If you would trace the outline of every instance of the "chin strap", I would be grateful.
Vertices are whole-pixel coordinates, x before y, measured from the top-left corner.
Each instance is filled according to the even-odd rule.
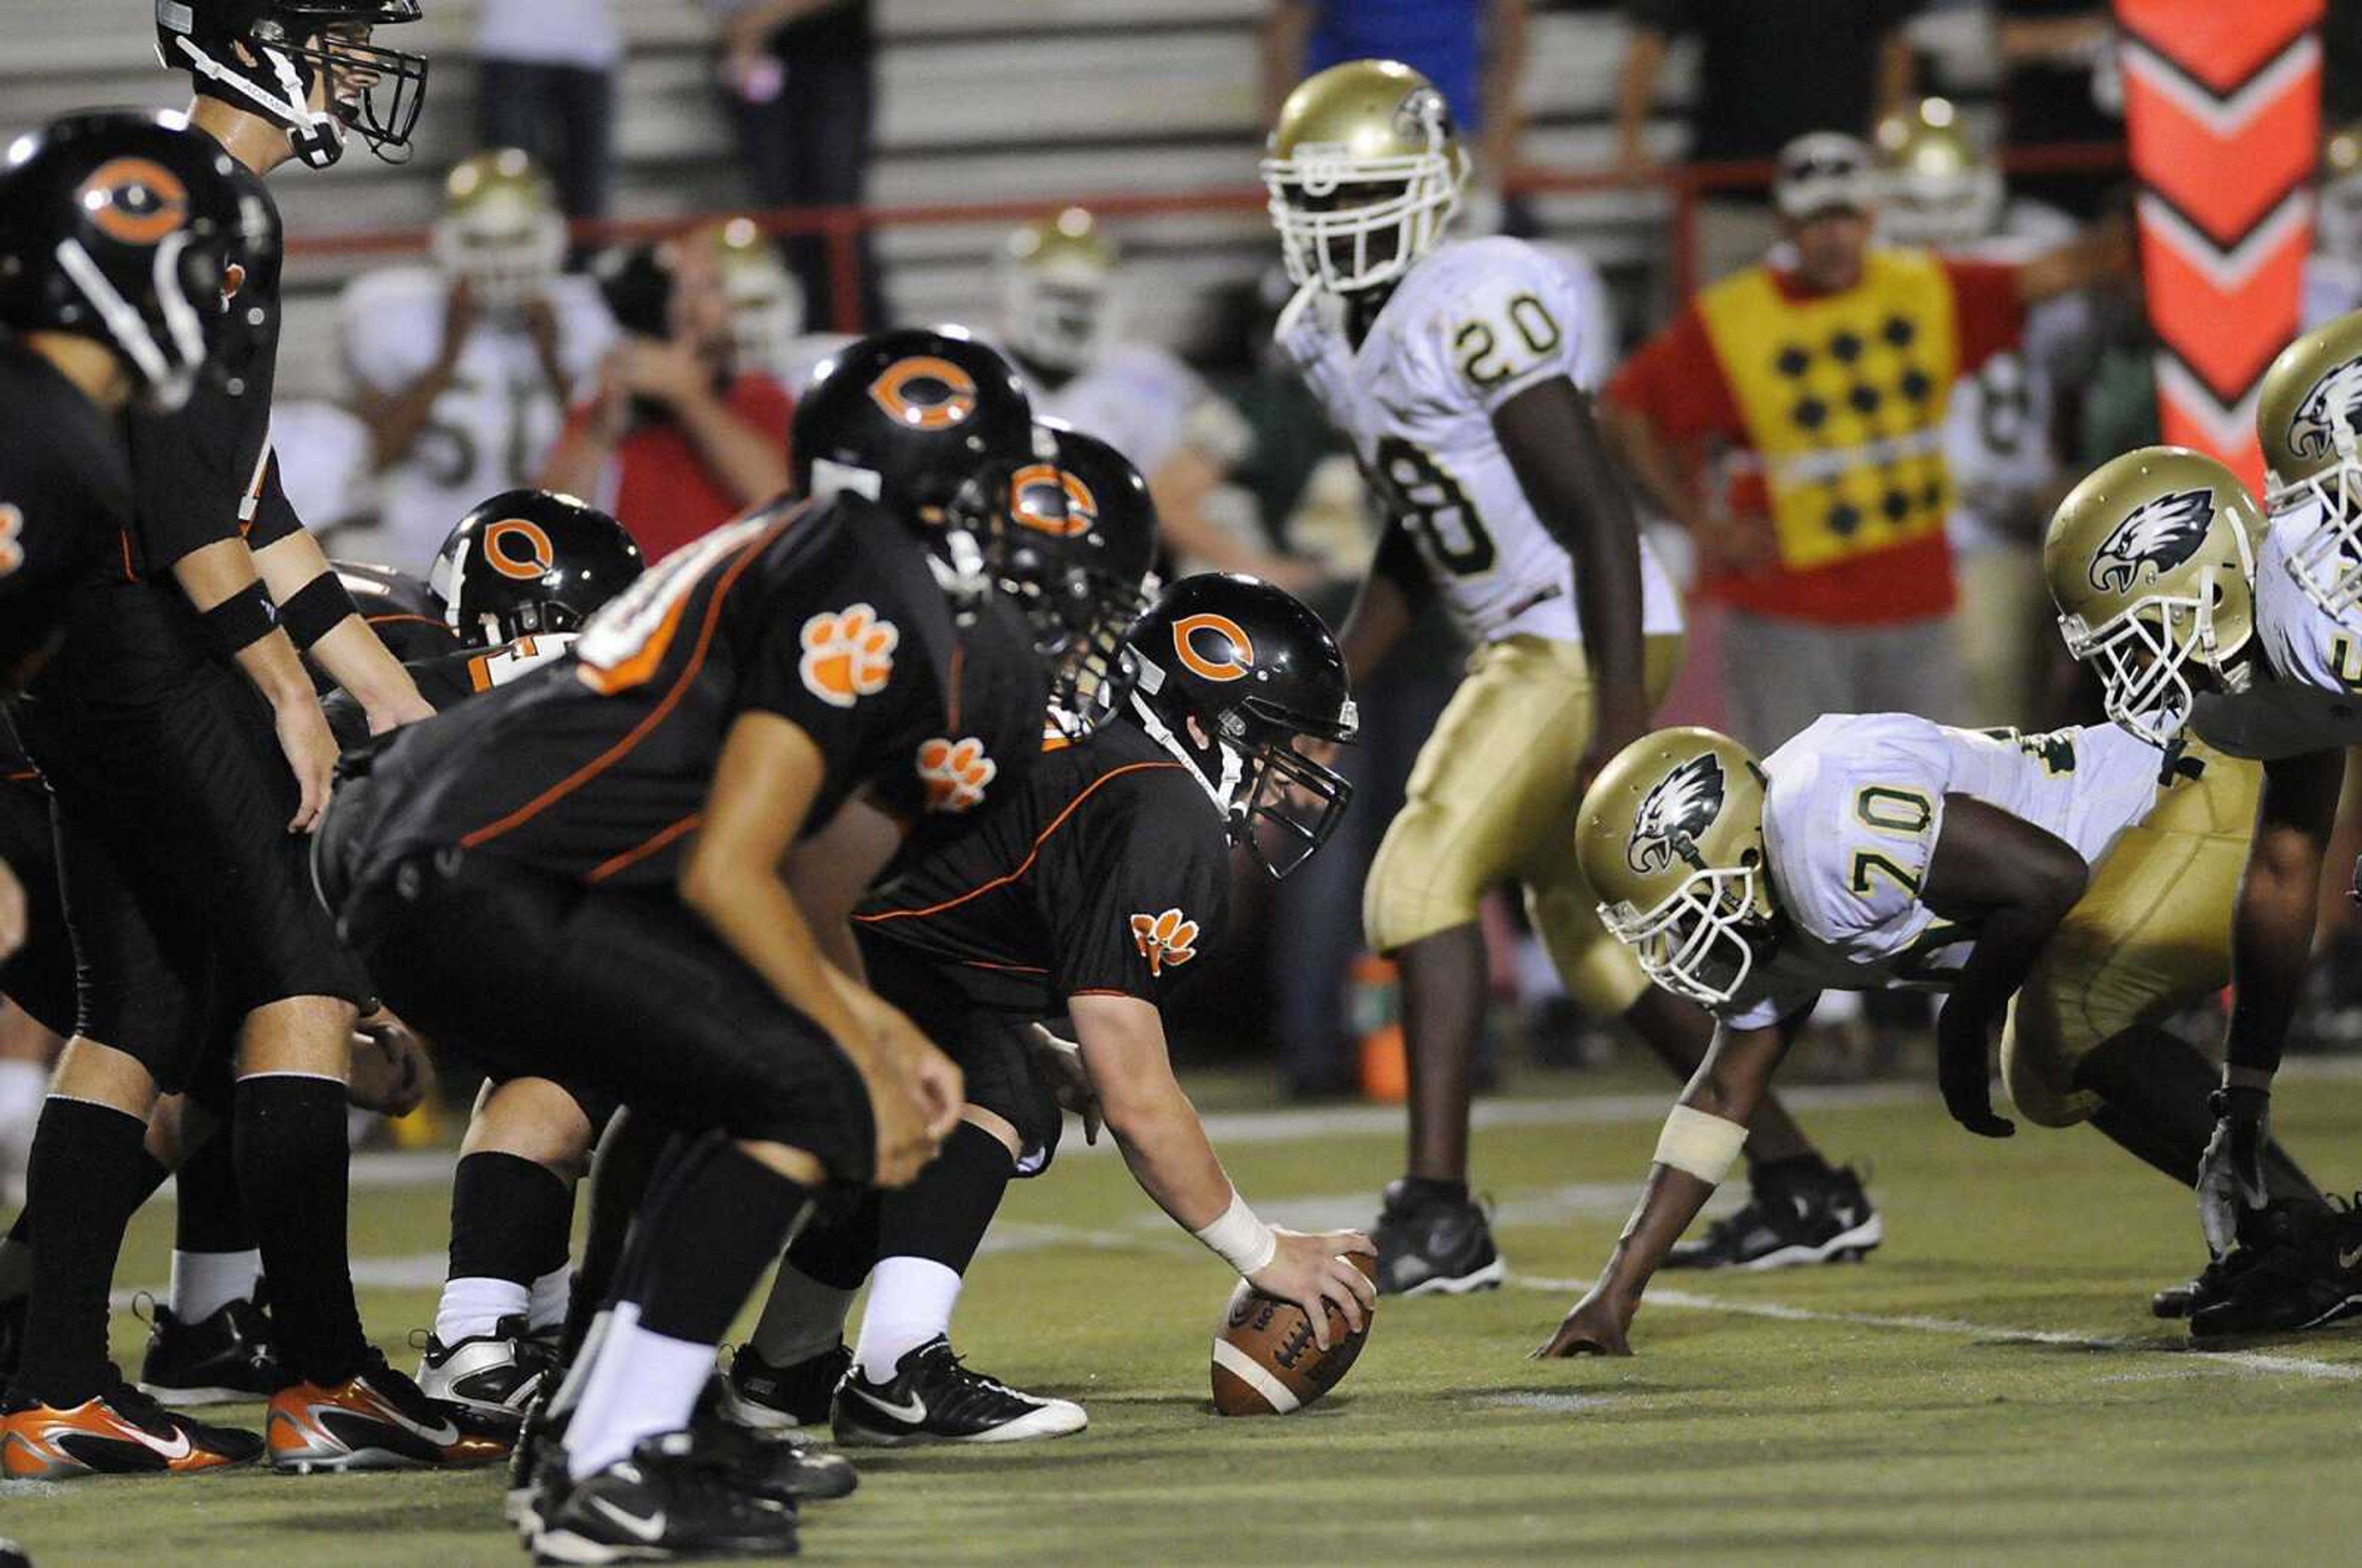
[[[221,64],[183,34],[173,40],[185,59],[185,69],[248,100],[257,113],[285,128],[292,147],[307,166],[327,168],[340,159],[344,138],[344,124],[332,113],[312,111],[309,106],[309,88],[297,70],[281,51],[256,42],[253,49],[269,62],[279,82],[281,96],[274,97],[243,72]]]
[[[1209,778],[1202,765],[1180,735],[1164,723],[1137,689],[1130,695],[1133,712],[1147,733],[1186,767],[1216,804],[1228,823],[1235,823],[1242,812],[1243,803],[1237,801],[1244,769],[1238,753],[1232,747],[1215,742],[1214,749],[1223,760],[1220,783]],[[1144,659],[1141,664],[1141,684],[1151,690],[1150,680],[1161,684],[1162,672]]]

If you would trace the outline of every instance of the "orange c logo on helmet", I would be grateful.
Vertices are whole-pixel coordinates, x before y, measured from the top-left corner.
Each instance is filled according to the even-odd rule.
[[[1098,520],[1096,496],[1077,475],[1045,462],[1036,462],[1019,469],[1010,479],[1010,514],[1022,526],[1058,537],[1072,538],[1087,534]],[[1043,504],[1045,491],[1062,490],[1065,497],[1064,516],[1054,515]]]
[[[978,387],[967,371],[949,360],[931,356],[913,356],[890,364],[868,387],[869,397],[891,418],[902,425],[926,431],[944,430],[966,421],[977,410]]]
[[[485,531],[481,551],[485,561],[502,576],[523,581],[535,580],[555,569],[554,547],[548,535],[539,525],[522,518],[506,518],[494,523]]]
[[[93,171],[76,193],[76,203],[94,226],[109,237],[130,245],[152,246],[182,228],[189,217],[188,192],[183,182],[165,166],[146,158],[128,156],[110,160]]]
[[[1200,613],[1184,618],[1175,624],[1173,635],[1176,655],[1186,668],[1208,681],[1230,682],[1248,676],[1255,654],[1250,638],[1234,621],[1219,613]],[[1210,632],[1228,641],[1231,657],[1220,662],[1209,658],[1194,646],[1197,636]]]

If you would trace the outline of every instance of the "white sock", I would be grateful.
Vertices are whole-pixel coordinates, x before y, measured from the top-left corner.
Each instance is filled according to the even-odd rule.
[[[231,1301],[253,1298],[261,1281],[262,1268],[259,1249],[234,1252],[195,1253],[175,1250],[171,1255],[168,1305],[175,1318],[185,1323],[202,1322]]]
[[[963,1283],[961,1275],[936,1260],[899,1256],[879,1260],[873,1271],[856,1354],[864,1376],[876,1385],[890,1382],[901,1357],[913,1349],[947,1331]]]
[[[447,1279],[439,1299],[432,1334],[447,1348],[466,1338],[493,1334],[501,1319],[527,1316],[530,1298],[529,1287],[513,1281],[481,1276]]]
[[[21,1127],[25,1138],[28,1139],[48,1090],[50,1069],[39,1063],[17,1058],[0,1059],[0,1136],[6,1136],[10,1130]]]
[[[843,1342],[844,1324],[855,1292],[822,1284],[782,1260],[751,1342],[764,1361],[774,1366],[789,1366],[825,1353]]]
[[[527,1317],[530,1329],[538,1331],[562,1325],[568,1310],[573,1273],[570,1264],[563,1264],[536,1279],[531,1286]]]
[[[716,1346],[681,1341],[640,1329],[638,1305],[618,1304],[566,1438],[569,1474],[580,1481],[625,1458],[641,1440],[687,1428],[698,1396],[713,1369]]]
[[[591,1369],[597,1364],[613,1320],[613,1309],[602,1309],[594,1316],[585,1334],[583,1344],[568,1367],[547,1408],[551,1417],[568,1416],[580,1405]]]

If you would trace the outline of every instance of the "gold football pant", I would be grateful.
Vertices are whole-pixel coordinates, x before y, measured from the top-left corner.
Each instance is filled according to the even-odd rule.
[[[1599,924],[1596,898],[1579,872],[1575,844],[1578,768],[1594,733],[1595,704],[1584,651],[1579,643],[1517,635],[1477,649],[1467,674],[1422,749],[1407,787],[1406,805],[1387,828],[1364,888],[1363,925],[1370,946],[1385,954],[1475,920],[1480,896],[1491,885],[1513,878],[1523,885],[1529,914],[1573,998],[1590,1013],[1607,1017],[1625,1011],[1649,986],[1630,954]],[[1647,638],[1645,674],[1650,707],[1662,698],[1680,665],[1683,638],[1676,635]]]
[[[2232,916],[2253,832],[2261,766],[2213,753],[2193,741],[2189,754],[2205,765],[2199,779],[2179,778],[2142,823],[2125,833],[2096,868],[2087,890],[2046,949],[2013,1006],[2001,1053],[2004,1084],[2020,1112],[2036,1124],[2062,1128],[2086,1120],[2099,1108],[2099,1097],[2074,1085],[2074,1070],[2086,1054],[2129,1026],[2160,1021],[2228,983]]]

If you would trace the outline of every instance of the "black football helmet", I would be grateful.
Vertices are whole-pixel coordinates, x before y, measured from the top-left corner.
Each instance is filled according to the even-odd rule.
[[[1293,596],[1259,580],[1237,574],[1203,574],[1180,580],[1164,590],[1131,628],[1128,640],[1136,673],[1132,711],[1153,737],[1188,767],[1221,810],[1233,843],[1244,843],[1275,879],[1287,876],[1326,843],[1352,798],[1350,781],[1295,749],[1298,735],[1333,744],[1352,742],[1359,725],[1341,653],[1322,620]],[[1275,848],[1256,830],[1272,823]]]
[[[228,336],[224,293],[229,264],[276,266],[277,231],[265,204],[241,193],[239,166],[219,144],[173,112],[91,111],[66,116],[14,142],[0,167],[0,323],[20,330],[50,329],[87,337],[108,346],[128,365],[149,408],[178,408]]]
[[[966,515],[977,491],[965,489],[953,508],[955,521],[977,536],[999,588],[1023,606],[1034,627],[1040,651],[1057,661],[1053,697],[1061,722],[1087,732],[1119,706],[1129,683],[1122,638],[1153,592],[1158,520],[1147,482],[1112,445],[1054,419],[1035,424],[1035,457],[1010,473],[1006,503],[976,517]]]
[[[530,635],[570,632],[639,577],[645,566],[641,552],[626,530],[613,517],[568,495],[536,490],[516,490],[491,498],[472,510],[453,528],[437,555],[428,586],[442,600],[444,619],[467,647],[491,647]]]
[[[957,326],[891,329],[860,339],[822,362],[795,410],[792,435],[795,487],[802,494],[822,496],[849,489],[926,527],[944,525],[954,499],[991,461],[1021,463],[1033,456],[1031,404],[1020,376],[997,351]]]
[[[339,160],[348,129],[358,130],[377,156],[388,162],[406,162],[426,89],[427,61],[418,54],[381,47],[370,39],[370,29],[419,20],[420,0],[155,0],[156,47],[164,67],[191,74],[196,92],[282,126],[296,154],[310,167],[326,168]],[[314,83],[325,72],[328,83],[326,109],[315,111],[309,103]]]

